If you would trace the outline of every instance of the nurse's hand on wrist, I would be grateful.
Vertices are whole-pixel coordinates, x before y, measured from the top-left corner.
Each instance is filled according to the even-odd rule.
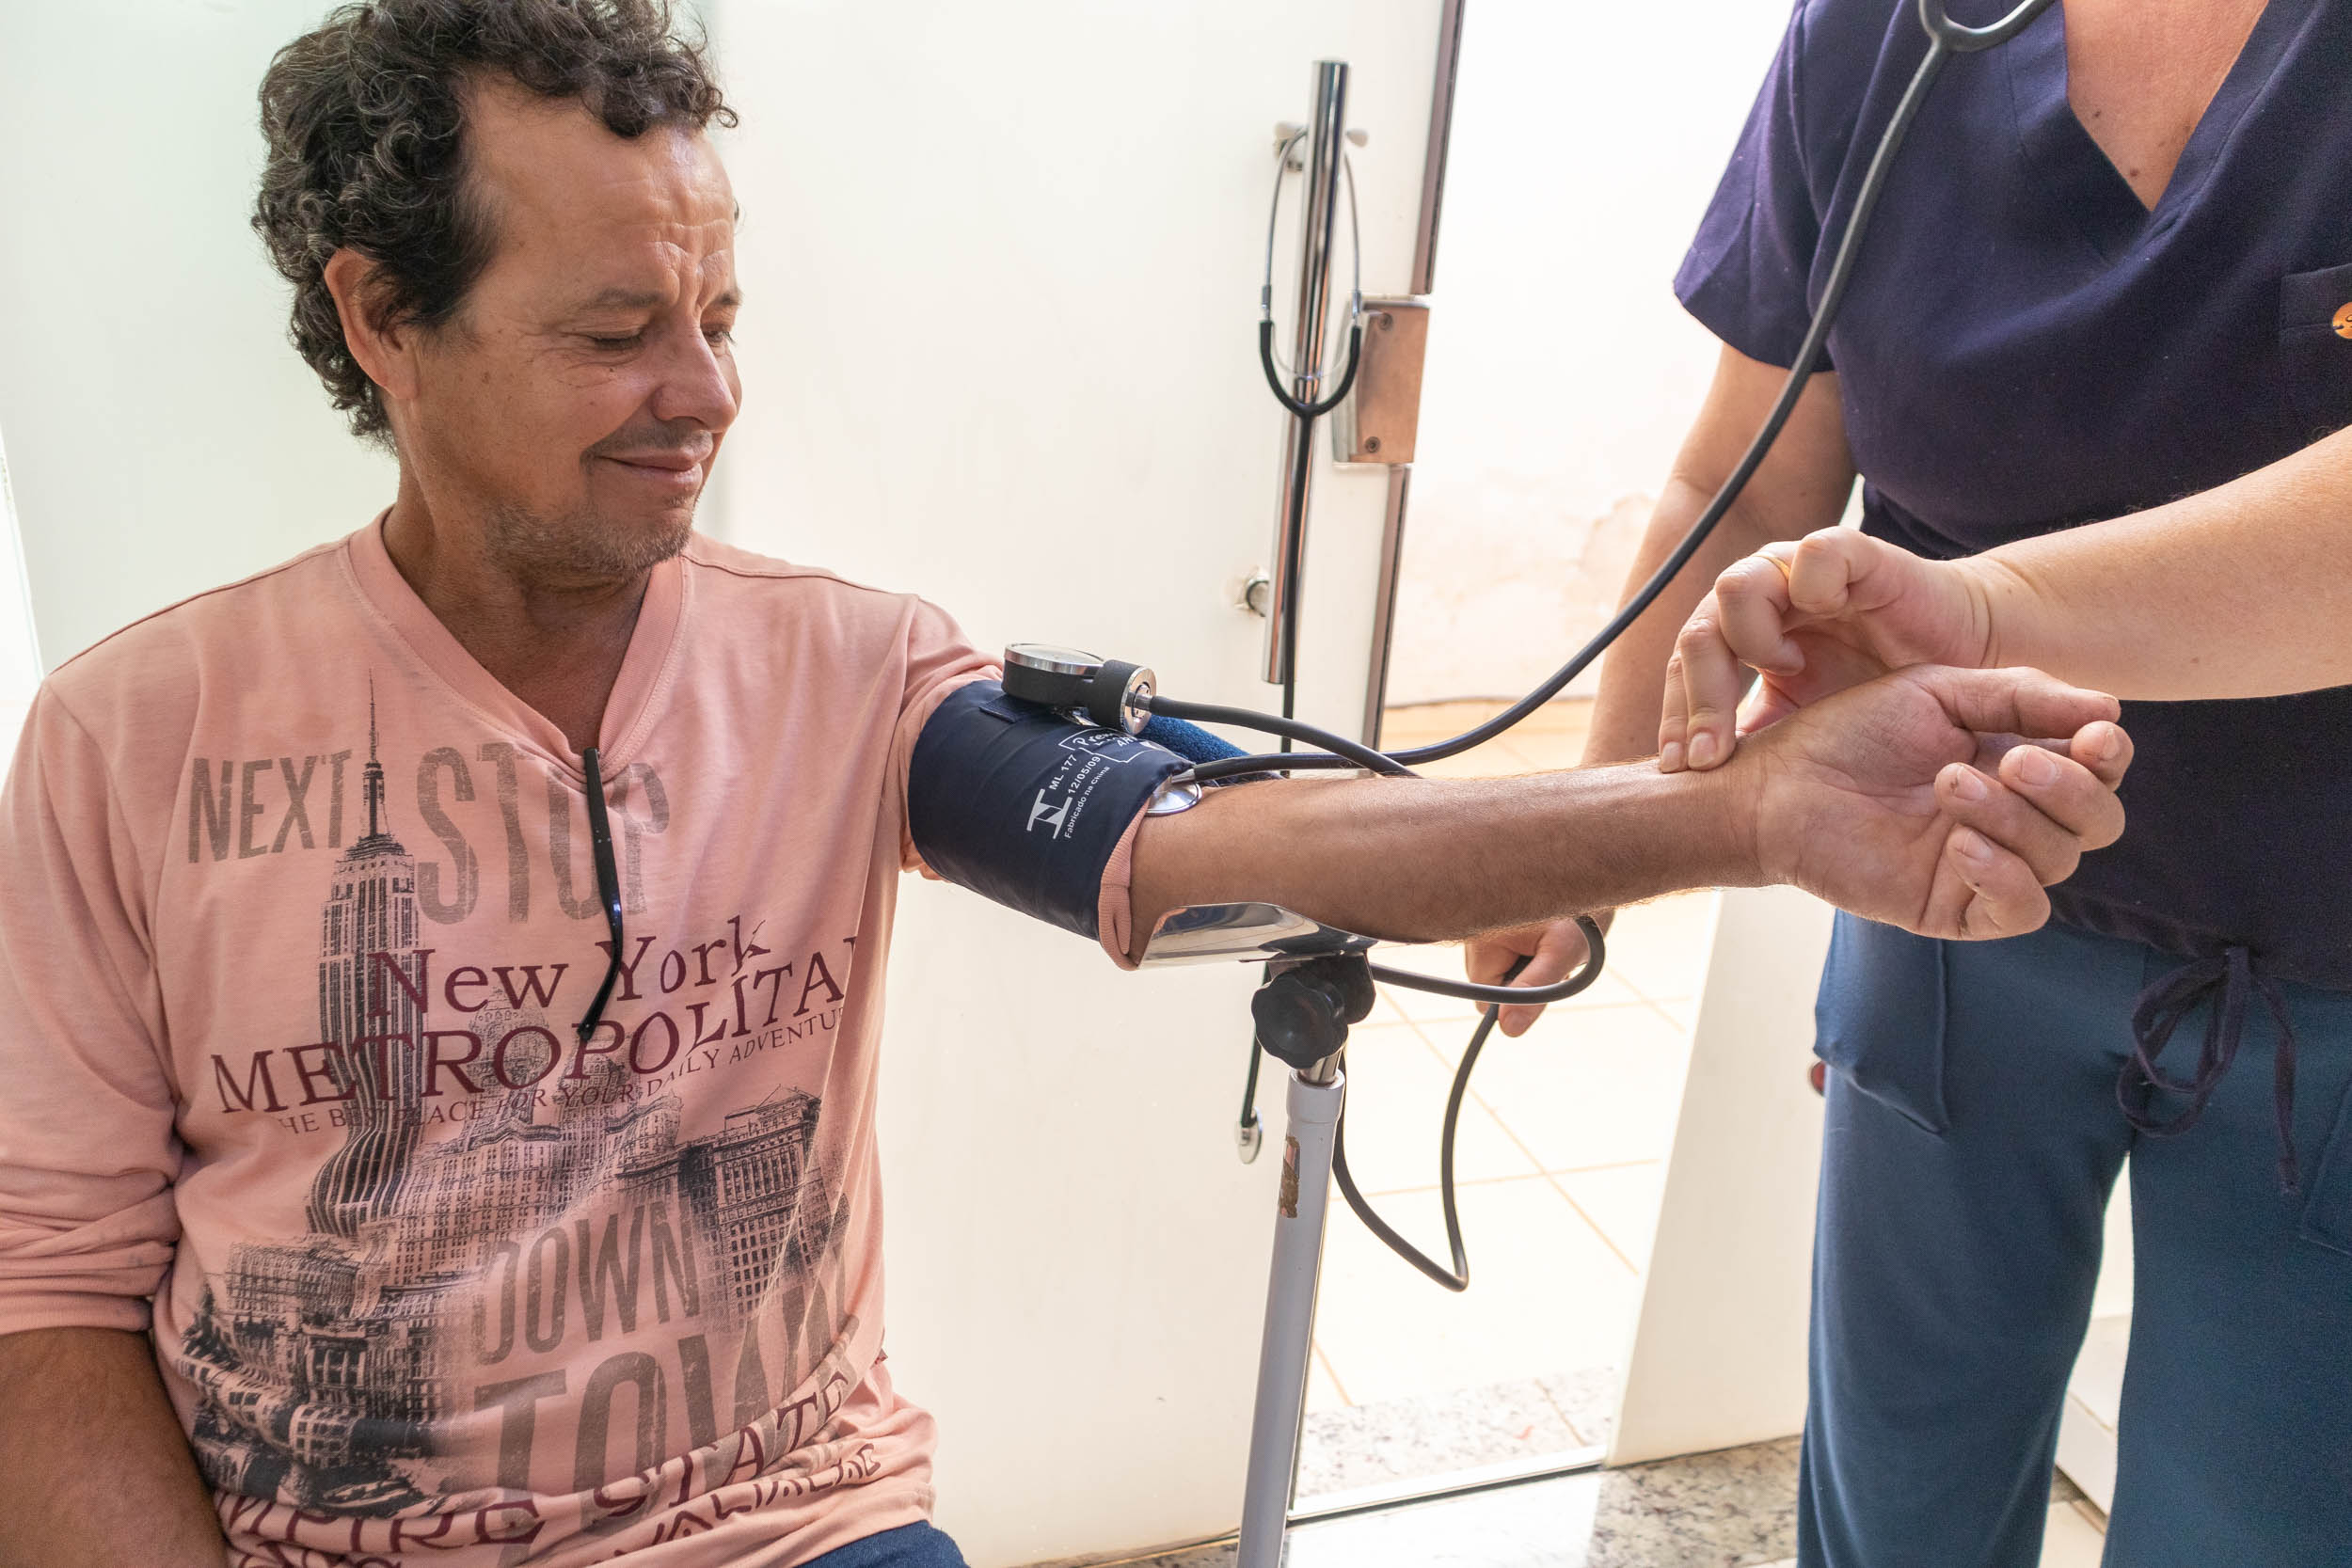
[[[1965,562],[1930,562],[1851,530],[1833,527],[1794,542],[1777,543],[1726,569],[1684,626],[1667,669],[1660,732],[1660,767],[1664,771],[1718,768],[1740,739],[1824,697],[1898,669],[1918,664],[1979,667],[1994,661],[1989,600]],[[1749,668],[1761,679],[1744,712],[1740,705]]]
[[[1791,883],[1865,917],[1945,939],[1977,940],[2014,935],[2039,927],[2050,911],[2044,888],[2072,875],[2083,852],[2112,844],[2123,830],[2123,810],[2114,792],[2131,761],[2132,744],[2116,721],[2117,701],[2030,670],[1969,670],[1918,665],[1808,707],[1740,746],[1735,765],[1721,773],[1736,820],[1753,823],[1752,864],[1762,880]]]

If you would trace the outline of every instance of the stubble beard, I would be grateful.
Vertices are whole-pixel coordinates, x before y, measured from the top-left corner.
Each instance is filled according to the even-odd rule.
[[[680,553],[691,536],[694,517],[691,507],[677,513],[665,512],[653,521],[624,524],[587,508],[550,519],[512,504],[493,508],[485,519],[485,543],[493,560],[515,580],[553,586],[635,578]]]

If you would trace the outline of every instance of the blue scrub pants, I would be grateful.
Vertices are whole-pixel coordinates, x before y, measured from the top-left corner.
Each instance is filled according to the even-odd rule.
[[[813,1560],[806,1568],[966,1568],[965,1560],[951,1538],[927,1522],[886,1530],[862,1539]]]
[[[2065,1386],[2089,1319],[2109,1190],[2129,1153],[2136,1271],[2117,1489],[2105,1558],[2107,1568],[2342,1568],[2352,1561],[2352,995],[2283,986],[2298,1045],[2293,1117],[2303,1191],[2281,1196],[2272,1074],[2279,1035],[2265,1006],[2249,1007],[2241,1051],[2197,1127],[2176,1137],[2136,1134],[2116,1102],[2137,995],[2183,961],[2142,945],[2057,927],[1995,944],[1935,942],[1840,915],[1821,991],[1820,1053],[1831,1063],[1815,1264],[1808,1415],[1802,1457],[1799,1563],[1804,1568],[2035,1568]],[[2185,1076],[2205,1026],[2202,1007],[2183,1024],[2161,1065]]]

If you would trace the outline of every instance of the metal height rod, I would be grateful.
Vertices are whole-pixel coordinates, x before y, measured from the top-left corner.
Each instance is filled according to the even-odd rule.
[[[1343,61],[1324,60],[1315,65],[1314,109],[1308,140],[1307,180],[1293,356],[1293,395],[1311,404],[1325,394],[1322,383],[1344,132],[1349,67]],[[1290,420],[1281,467],[1280,502],[1272,557],[1264,679],[1278,685],[1289,679],[1290,624],[1299,611],[1312,463],[1311,444],[1302,462],[1302,444],[1311,443],[1312,432],[1304,420]]]
[[[1287,1099],[1288,1130],[1235,1568],[1279,1568],[1304,1405],[1336,1125],[1345,1091],[1335,1057],[1292,1077]]]

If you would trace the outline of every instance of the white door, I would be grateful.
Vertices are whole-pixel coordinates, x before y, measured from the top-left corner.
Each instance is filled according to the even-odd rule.
[[[1242,578],[1267,562],[1284,423],[1258,367],[1255,328],[1277,121],[1308,119],[1315,59],[1348,60],[1367,292],[1408,291],[1441,8],[1438,0],[1192,0],[1184,6],[742,3],[719,6],[716,35],[745,123],[726,143],[742,217],[744,403],[716,520],[735,542],[931,596],[983,646],[1047,640],[1154,666],[1172,695],[1268,707],[1276,693],[1258,678],[1263,622],[1233,605]],[[1235,1524],[1279,1159],[1241,1165],[1232,1144],[1255,971],[1235,965],[1125,976],[1087,945],[946,888],[907,888],[894,967],[882,1127],[889,1186],[893,1368],[941,1419],[940,1518],[979,1564],[1013,1563],[1200,1537]],[[1320,436],[1303,628],[1301,714],[1352,734],[1361,722],[1386,475],[1330,467]],[[1294,176],[1278,254],[1276,310],[1287,325],[1297,260]],[[1265,1115],[1279,1125],[1279,1072],[1266,1074]]]

